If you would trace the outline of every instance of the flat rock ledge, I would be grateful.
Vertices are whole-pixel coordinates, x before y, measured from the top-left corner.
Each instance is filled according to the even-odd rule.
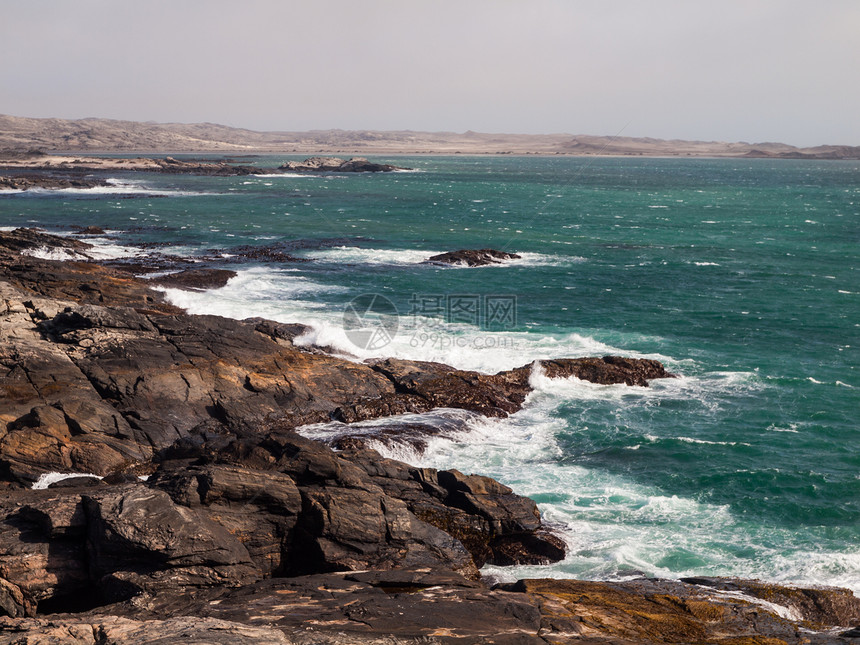
[[[0,645],[31,643],[71,643],[85,645],[138,645],[173,642],[208,644],[320,644],[475,643],[539,645],[573,643],[609,645],[693,644],[704,645],[819,645],[856,642],[857,629],[845,628],[860,617],[858,601],[844,589],[800,589],[726,579],[715,581],[734,590],[733,596],[722,594],[711,587],[680,581],[641,579],[619,583],[564,580],[525,580],[492,588],[449,571],[418,569],[389,571],[342,572],[266,580],[231,589],[221,587],[178,593],[142,594],[135,599],[76,614],[63,613],[32,618],[0,618]],[[778,603],[766,599],[777,595]]]
[[[84,189],[108,185],[106,181],[90,177],[76,176],[44,176],[32,174],[0,175],[0,191],[24,191],[37,188],[56,190],[57,189]]]

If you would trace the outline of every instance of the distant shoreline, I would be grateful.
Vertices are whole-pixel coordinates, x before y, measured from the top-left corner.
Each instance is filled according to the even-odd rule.
[[[36,150],[67,154],[211,154],[234,155],[262,154],[303,155],[427,155],[618,157],[826,159],[860,160],[860,146],[824,145],[803,148],[775,142],[748,143],[744,142],[694,141],[558,133],[532,135],[471,132],[363,131],[332,130],[300,132],[261,132],[212,124],[149,123],[103,119],[64,120],[60,119],[39,119],[0,115],[0,152]]]

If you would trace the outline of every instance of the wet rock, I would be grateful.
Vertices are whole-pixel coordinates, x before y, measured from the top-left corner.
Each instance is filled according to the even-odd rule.
[[[238,275],[235,271],[222,269],[209,269],[189,269],[151,279],[152,283],[167,287],[198,291],[202,291],[210,289],[216,289],[225,286],[230,279]]]
[[[288,251],[296,248],[293,242],[285,242],[261,246],[244,245],[233,247],[222,251],[211,250],[202,259],[230,264],[247,262],[248,260],[277,263],[293,263],[310,262],[310,259],[294,256]]]
[[[292,347],[294,339],[312,330],[310,326],[299,323],[281,323],[261,318],[250,318],[243,321],[247,324],[253,325],[255,330],[277,341],[283,342]]]
[[[491,375],[471,371],[457,370],[444,364],[396,359],[387,359],[373,363],[372,368],[390,380],[396,392],[366,400],[359,399],[350,405],[337,408],[332,415],[335,420],[350,423],[396,414],[425,412],[434,408],[448,407],[473,411],[489,417],[503,417],[519,410],[531,390],[530,379],[534,369],[548,378],[567,378],[574,377],[601,384],[619,384],[647,386],[650,379],[675,377],[658,361],[610,356],[599,358],[560,359],[540,362]]]
[[[62,176],[56,174],[50,175],[26,174],[17,174],[13,176],[0,176],[0,191],[7,190],[16,190],[23,191],[37,188],[53,190],[60,189],[83,189],[107,185],[106,181],[89,177],[77,176],[73,174]]]
[[[72,226],[72,229],[76,231],[76,234],[81,235],[105,235],[106,231],[102,228],[94,225],[84,227],[78,226]]]
[[[498,264],[506,260],[519,259],[522,257],[515,253],[508,252],[491,249],[466,249],[448,252],[432,256],[425,261],[424,263],[469,266],[469,267],[484,266],[494,264]]]

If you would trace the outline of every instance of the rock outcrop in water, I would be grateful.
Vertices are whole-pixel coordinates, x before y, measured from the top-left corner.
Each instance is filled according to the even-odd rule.
[[[44,176],[33,174],[17,174],[13,176],[0,176],[0,191],[8,190],[23,191],[36,188],[53,189],[83,189],[107,185],[106,181],[92,178],[72,175],[68,176]]]
[[[243,321],[183,314],[131,274],[87,261],[87,243],[26,230],[0,233],[0,488],[0,642],[147,643],[176,639],[210,643],[377,643],[384,639],[424,639],[430,642],[824,643],[838,637],[808,631],[860,623],[858,600],[844,590],[801,590],[723,579],[610,583],[537,580],[492,588],[477,575],[482,564],[534,564],[562,559],[566,546],[543,525],[535,503],[490,478],[453,471],[418,468],[383,457],[355,441],[338,452],[294,432],[299,424],[336,419],[352,421],[443,407],[500,417],[521,409],[534,368],[549,378],[578,377],[596,382],[646,386],[649,379],[671,377],[659,362],[618,357],[560,359],[488,375],[434,363],[396,360],[356,363],[292,344],[306,328],[257,319]],[[177,275],[175,286],[197,289],[227,274]],[[80,261],[50,261],[27,254],[61,249],[79,255]],[[35,491],[30,486],[52,472],[83,474]]]
[[[335,157],[310,157],[301,162],[289,161],[278,167],[279,171],[294,172],[336,172],[340,173],[347,172],[388,172],[407,169],[392,165],[375,163],[363,157],[355,157],[347,160]]]
[[[506,260],[521,259],[520,255],[513,253],[491,249],[465,249],[434,255],[429,258],[424,262],[435,264],[457,265],[473,267],[495,264],[499,264]]]

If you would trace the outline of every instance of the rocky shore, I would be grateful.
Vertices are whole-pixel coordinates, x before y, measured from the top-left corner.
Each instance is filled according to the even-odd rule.
[[[214,160],[210,159],[180,160],[173,157],[155,158],[146,157],[122,158],[51,155],[36,151],[26,152],[0,151],[0,184],[0,190],[27,190],[33,188],[89,188],[108,185],[103,175],[109,172],[150,172],[166,174],[185,174],[205,176],[238,176],[280,174],[287,172],[316,173],[367,173],[388,172],[407,169],[392,165],[372,162],[363,157],[355,157],[347,160],[334,157],[310,157],[301,162],[291,161],[286,162],[276,169],[256,167],[249,162],[237,163],[233,160]]]
[[[88,260],[86,241],[22,229],[0,233],[0,607],[0,643],[402,643],[846,643],[860,633],[860,602],[846,589],[793,589],[750,581],[715,579],[613,581],[527,580],[497,586],[479,576],[482,565],[540,564],[565,558],[565,541],[543,522],[534,502],[479,474],[421,468],[384,458],[360,440],[343,441],[337,450],[295,432],[304,424],[335,421],[346,423],[452,407],[495,418],[518,411],[528,395],[533,364],[489,376],[436,363],[392,359],[358,363],[292,343],[306,329],[303,325],[184,314],[129,271]],[[649,379],[672,377],[658,361],[607,356],[548,360],[539,366],[545,376],[647,387]],[[229,268],[163,277],[179,288],[210,288],[230,279]],[[387,441],[414,441],[421,428],[388,423]],[[77,258],[60,262],[32,255],[42,249],[61,249]]]

